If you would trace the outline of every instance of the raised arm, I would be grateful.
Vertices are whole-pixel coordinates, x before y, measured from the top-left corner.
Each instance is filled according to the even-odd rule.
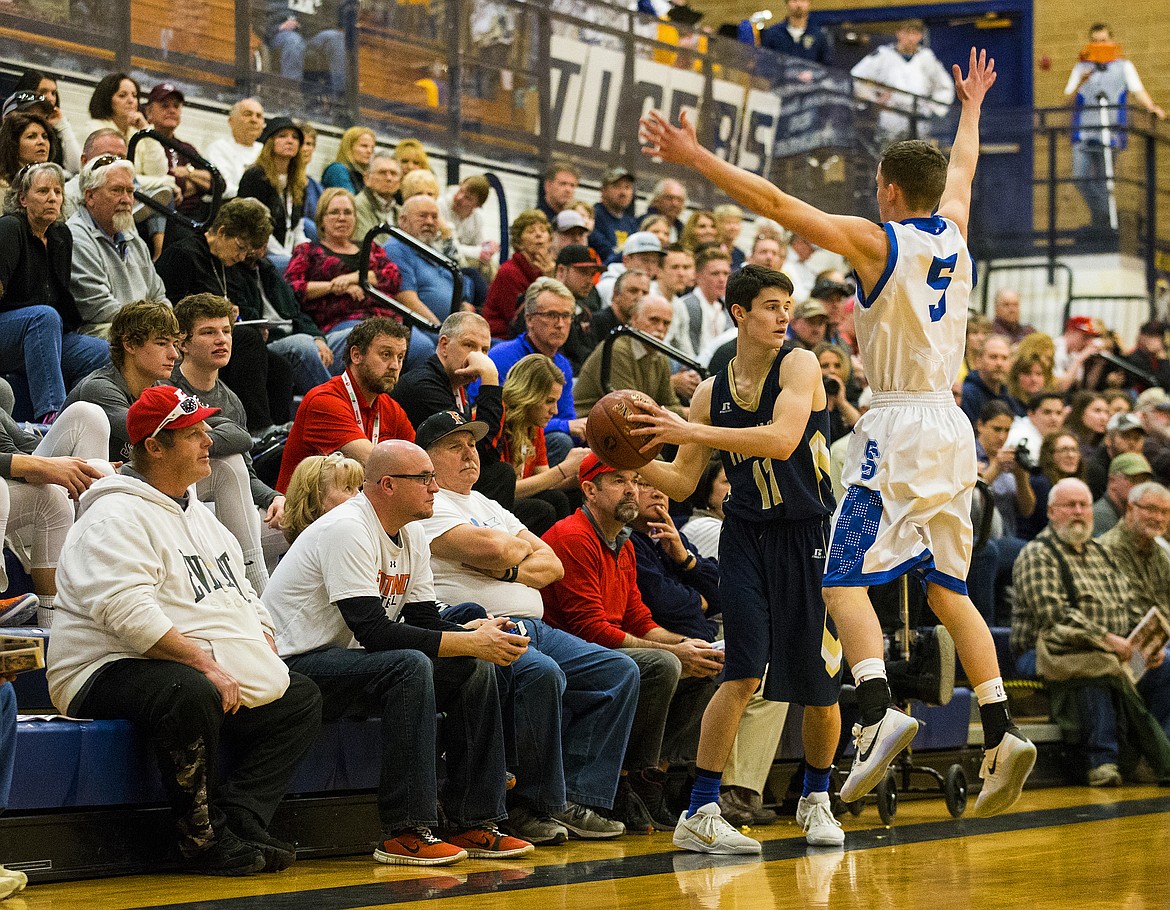
[[[692,168],[751,211],[772,219],[815,244],[844,256],[857,268],[865,264],[883,266],[887,255],[886,236],[879,226],[863,218],[828,214],[783,191],[765,179],[725,161],[700,145],[685,111],[680,115],[680,126],[674,127],[659,111],[651,110],[641,121],[640,137],[643,143],[642,153]]]
[[[963,76],[957,63],[953,68],[956,91],[962,105],[961,115],[950,157],[946,183],[937,214],[956,222],[965,239],[970,212],[971,188],[979,156],[979,122],[983,100],[995,81],[994,59],[988,57],[985,50],[977,51],[972,47],[967,76]]]

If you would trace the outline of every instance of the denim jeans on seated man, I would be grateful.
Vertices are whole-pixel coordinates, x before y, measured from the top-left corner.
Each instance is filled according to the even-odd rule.
[[[79,380],[109,362],[109,345],[104,339],[72,332],[63,334],[61,318],[56,310],[48,306],[31,306],[0,313],[0,361],[4,371],[23,375],[27,381],[33,412],[20,416],[38,420],[61,409],[68,390]]]
[[[284,357],[292,367],[294,388],[297,393],[303,395],[311,389],[328,381],[332,374],[321,360],[316,337],[303,333],[293,333],[280,338],[270,339],[267,345],[268,349]]]
[[[423,825],[434,828],[438,823],[436,763],[433,759],[439,734],[438,713],[443,712],[442,735],[438,748],[446,754],[447,786],[442,801],[446,816],[457,826],[506,816],[502,788],[483,787],[482,780],[504,781],[505,772],[503,751],[492,746],[498,737],[499,713],[484,709],[497,703],[497,680],[491,664],[469,657],[431,659],[420,651],[405,649],[370,652],[359,648],[328,648],[286,658],[289,668],[313,678],[322,692],[324,720],[346,717],[373,717],[382,719],[382,746],[378,809],[383,829],[387,832]]]
[[[497,667],[509,766],[518,780],[513,793],[539,812],[557,813],[568,801],[591,807],[612,808],[638,694],[638,667],[622,653],[585,642],[538,619],[527,617],[516,620],[530,640],[528,650],[510,667]],[[443,619],[461,624],[488,615],[479,604],[463,604],[442,610]],[[563,713],[563,720],[559,725],[548,720]]]

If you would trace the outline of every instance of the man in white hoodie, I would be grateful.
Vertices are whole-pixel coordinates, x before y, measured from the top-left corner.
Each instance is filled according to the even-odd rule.
[[[205,419],[218,412],[168,385],[147,387],[126,414],[132,457],[119,473],[93,484],[80,501],[80,516],[69,534],[58,570],[57,614],[46,664],[52,701],[62,713],[81,718],[130,720],[148,735],[175,818],[178,847],[188,871],[218,876],[282,870],[295,860],[295,848],[267,835],[272,815],[321,724],[321,695],[309,678],[289,672],[276,653],[272,619],[245,578],[243,554],[237,541],[196,497],[190,487],[210,474],[210,439]],[[232,771],[219,774],[220,738],[229,739],[238,758]]]

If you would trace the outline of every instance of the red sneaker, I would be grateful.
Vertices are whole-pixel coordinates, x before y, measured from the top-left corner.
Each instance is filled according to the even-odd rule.
[[[438,838],[425,826],[419,826],[414,828],[406,829],[385,840],[380,847],[375,850],[373,856],[378,862],[394,865],[408,865],[429,866],[450,864],[469,857],[468,851]]]
[[[530,842],[502,833],[494,823],[488,822],[449,836],[448,840],[451,845],[464,849],[471,858],[496,859],[516,857],[532,852],[535,848]]]

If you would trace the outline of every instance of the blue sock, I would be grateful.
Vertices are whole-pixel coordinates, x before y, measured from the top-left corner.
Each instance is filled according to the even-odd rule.
[[[829,787],[831,768],[819,769],[814,768],[810,765],[806,764],[804,775],[802,796],[806,797],[815,792],[827,792]]]
[[[722,772],[714,772],[696,767],[696,778],[691,793],[690,803],[687,814],[689,818],[697,809],[709,803],[718,802]]]

